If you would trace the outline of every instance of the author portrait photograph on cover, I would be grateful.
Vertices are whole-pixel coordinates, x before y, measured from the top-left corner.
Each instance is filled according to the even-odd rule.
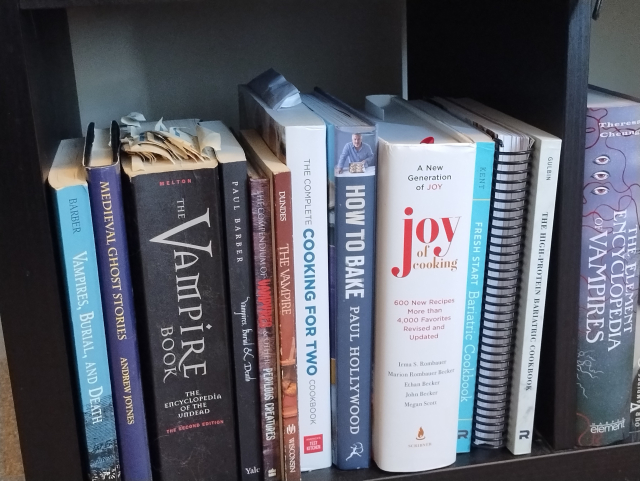
[[[367,143],[363,142],[363,135],[360,133],[353,133],[351,136],[351,141],[345,144],[340,155],[337,166],[337,173],[342,174],[345,169],[352,173],[363,173],[367,167],[373,163],[374,154],[372,148]]]

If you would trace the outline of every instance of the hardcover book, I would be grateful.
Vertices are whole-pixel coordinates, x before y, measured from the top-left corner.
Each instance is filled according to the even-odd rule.
[[[277,324],[275,320],[274,297],[273,260],[271,226],[271,195],[269,181],[255,170],[249,163],[247,167],[251,197],[251,210],[252,220],[254,273],[256,297],[257,337],[259,360],[260,397],[261,404],[264,479],[281,480],[281,453],[279,386],[279,378],[277,366]]]
[[[637,248],[640,193],[640,103],[596,91],[590,89],[588,97],[586,140],[580,293],[580,314],[578,322],[576,445],[581,446],[601,446],[625,439],[629,434],[629,407],[631,403],[634,346],[638,285],[638,255]]]
[[[248,86],[239,86],[240,120],[241,128],[251,128],[256,130],[276,156],[289,167],[291,173],[293,234],[294,232],[293,257],[295,272],[295,295],[298,377],[298,404],[301,470],[305,471],[329,467],[331,463],[331,432],[329,338],[329,302],[327,216],[326,128],[323,120],[302,104],[279,110],[270,109]]]
[[[273,243],[273,254],[276,283],[276,316],[278,325],[280,382],[281,426],[283,470],[283,476],[286,481],[300,481],[300,446],[298,434],[298,411],[296,349],[295,300],[293,254],[293,237],[291,191],[291,173],[289,168],[275,157],[256,131],[244,129],[241,133],[241,141],[245,149],[249,161],[260,168],[270,181],[272,207],[271,212],[272,230],[274,234]]]
[[[57,232],[61,249],[61,260],[67,292],[66,298],[73,342],[73,350],[83,423],[82,422],[88,469],[87,478],[92,481],[117,480],[121,478],[113,400],[99,280],[97,259],[89,196],[83,162],[83,139],[61,140],[48,177],[55,207]]]
[[[378,176],[385,181],[378,184],[378,219],[376,259],[375,351],[373,417],[373,456],[377,466],[386,471],[411,472],[438,468],[454,463],[456,456],[458,413],[469,250],[476,156],[476,145],[454,130],[434,119],[428,120],[425,114],[401,99],[390,96],[367,96],[367,112],[382,120],[377,123],[379,140]]]
[[[469,452],[471,447],[473,411],[476,391],[478,348],[481,320],[482,294],[485,276],[485,265],[491,194],[491,181],[496,147],[494,141],[487,135],[432,104],[421,100],[416,100],[409,103],[467,137],[476,144],[476,162],[474,184],[472,215],[472,225],[469,242],[469,261],[467,273],[467,289],[465,315],[465,324],[463,336],[462,369],[461,368],[457,453]]]
[[[152,481],[146,419],[143,397],[132,284],[129,268],[129,257],[122,196],[119,151],[120,146],[119,129],[117,123],[113,122],[110,131],[106,129],[94,129],[94,123],[90,124],[87,132],[84,164],[87,174],[88,186],[92,215],[107,339],[121,466],[123,477],[128,481]]]
[[[537,385],[549,268],[554,219],[556,194],[562,141],[556,137],[496,110],[469,99],[454,99],[453,102],[500,123],[516,129],[535,139],[531,161],[530,191],[528,201],[527,222],[524,241],[522,275],[518,315],[518,325],[515,342],[513,375],[511,379],[512,386],[507,437],[507,447],[514,454],[530,454],[532,446]]]
[[[371,429],[370,425],[373,315],[374,246],[375,240],[377,134],[375,124],[369,122],[349,107],[318,89],[311,94],[302,94],[302,101],[325,121],[327,128],[327,153],[330,281],[330,303],[332,378],[332,416],[333,464],[344,470],[365,468],[369,466],[371,454]]]
[[[213,479],[238,479],[236,428],[234,416],[229,326],[224,255],[223,219],[218,163],[214,156],[197,161],[186,158],[174,163],[164,160],[144,163],[137,155],[123,158],[123,189],[126,195],[128,210],[131,262],[133,268],[145,392],[148,400],[148,423],[154,481],[201,481]],[[175,133],[196,135],[185,127]],[[225,150],[222,143],[216,150]]]
[[[256,330],[255,295],[253,280],[250,219],[249,214],[250,197],[247,182],[247,164],[244,152],[229,129],[220,121],[200,122],[203,127],[221,135],[221,148],[215,153],[219,164],[223,206],[224,211],[229,298],[231,314],[231,327],[235,376],[235,386],[241,480],[246,481],[257,481],[263,478],[262,461],[261,428],[257,338]]]

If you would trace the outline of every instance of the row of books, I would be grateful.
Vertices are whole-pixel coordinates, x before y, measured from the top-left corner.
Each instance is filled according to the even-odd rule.
[[[300,472],[331,466],[352,470],[369,466],[371,457],[381,469],[398,473],[446,466],[474,446],[507,447],[516,455],[531,451],[539,359],[561,140],[470,99],[436,99],[408,102],[393,96],[368,96],[364,113],[319,90],[303,95],[277,75],[274,82],[239,86],[241,129],[237,138],[220,122],[179,121],[149,122],[132,113],[106,131],[89,127],[86,138],[62,141],[49,176],[55,202],[91,479],[119,479],[132,480],[300,479]]]

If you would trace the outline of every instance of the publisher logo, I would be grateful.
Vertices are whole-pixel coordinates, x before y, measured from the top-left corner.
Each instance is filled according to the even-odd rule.
[[[319,452],[323,452],[323,434],[318,434],[320,435],[304,436],[303,441],[304,453],[307,454]]]
[[[424,432],[421,426],[418,431],[418,436],[417,434],[416,440],[423,440],[425,439]]]

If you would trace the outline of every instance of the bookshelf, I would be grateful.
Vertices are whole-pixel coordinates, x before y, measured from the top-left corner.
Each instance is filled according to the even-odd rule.
[[[473,96],[564,139],[545,325],[536,422],[539,434],[532,456],[514,457],[505,451],[479,450],[460,456],[454,466],[427,473],[392,475],[373,469],[350,473],[331,469],[304,474],[303,481],[353,481],[400,479],[409,481],[506,480],[640,480],[640,445],[629,444],[589,450],[573,450],[575,399],[575,364],[581,195],[591,4],[590,0],[542,0],[538,1],[478,0],[406,0],[408,97],[416,99],[428,94]],[[55,245],[51,232],[49,202],[44,182],[59,140],[81,135],[81,120],[67,8],[119,8],[139,4],[158,8],[172,0],[3,0],[0,4],[0,135],[2,146],[0,189],[0,250],[3,254],[0,305],[26,477],[28,481],[81,481],[83,472],[72,388],[73,383]],[[209,0],[202,5],[225,4],[231,0]],[[303,58],[296,68],[306,69]],[[291,0],[272,0],[277,2],[292,4]]]

